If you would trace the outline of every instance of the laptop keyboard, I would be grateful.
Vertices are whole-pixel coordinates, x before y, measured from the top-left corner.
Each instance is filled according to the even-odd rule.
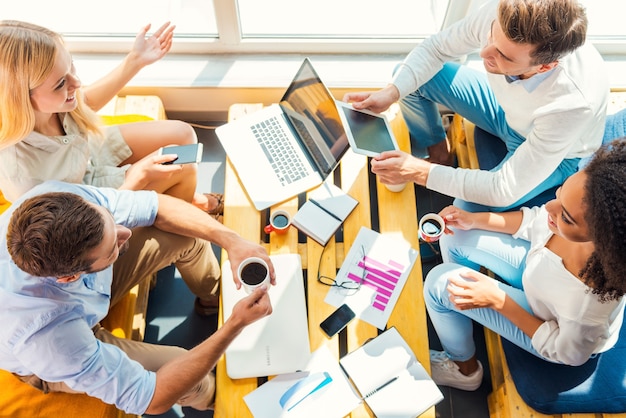
[[[305,177],[309,172],[299,157],[293,145],[288,139],[281,125],[279,124],[278,117],[273,117],[255,125],[251,129],[266,156],[270,162],[274,171],[282,185],[287,185]]]
[[[315,141],[311,135],[303,122],[295,118],[290,118],[292,123],[298,132],[301,138],[305,143],[310,153],[315,161],[317,162],[318,166],[323,167],[323,172],[330,171],[331,167],[327,164],[326,160],[323,155]]]

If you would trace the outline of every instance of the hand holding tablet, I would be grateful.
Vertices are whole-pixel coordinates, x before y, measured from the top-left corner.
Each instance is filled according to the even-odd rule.
[[[384,115],[365,110],[359,110],[354,108],[351,103],[336,101],[338,111],[346,132],[347,138],[352,150],[356,153],[371,157],[375,157],[384,151],[399,150],[398,145],[386,117]],[[388,190],[395,192],[400,192],[405,188],[406,183],[400,184],[385,184]]]
[[[344,126],[349,144],[355,153],[366,155],[374,158],[384,151],[397,150],[399,149],[386,117],[384,115],[365,110],[358,110],[353,107],[352,104],[340,101],[336,101],[338,112]]]

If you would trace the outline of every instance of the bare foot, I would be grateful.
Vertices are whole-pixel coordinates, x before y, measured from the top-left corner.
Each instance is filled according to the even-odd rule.
[[[204,211],[210,214],[221,214],[223,211],[223,197],[221,194],[213,193],[206,193],[202,194],[194,194],[193,204]]]

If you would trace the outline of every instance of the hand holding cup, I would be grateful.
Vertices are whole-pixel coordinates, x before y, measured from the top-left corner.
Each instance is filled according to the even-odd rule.
[[[445,222],[443,218],[439,215],[434,213],[430,213],[423,216],[420,220],[418,228],[419,232],[419,238],[426,242],[432,243],[438,241],[443,234],[445,230]]]
[[[239,266],[237,271],[238,277],[242,284],[245,291],[249,294],[253,292],[257,288],[264,285],[269,287],[270,283],[270,279],[269,268],[266,262],[262,259],[258,257],[248,257]]]

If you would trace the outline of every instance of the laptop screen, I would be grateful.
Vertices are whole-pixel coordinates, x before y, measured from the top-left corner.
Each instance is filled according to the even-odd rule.
[[[349,146],[348,140],[335,104],[334,99],[313,68],[309,60],[305,59],[293,81],[281,100],[280,105],[308,149],[315,163],[323,175],[327,176],[337,165]]]

